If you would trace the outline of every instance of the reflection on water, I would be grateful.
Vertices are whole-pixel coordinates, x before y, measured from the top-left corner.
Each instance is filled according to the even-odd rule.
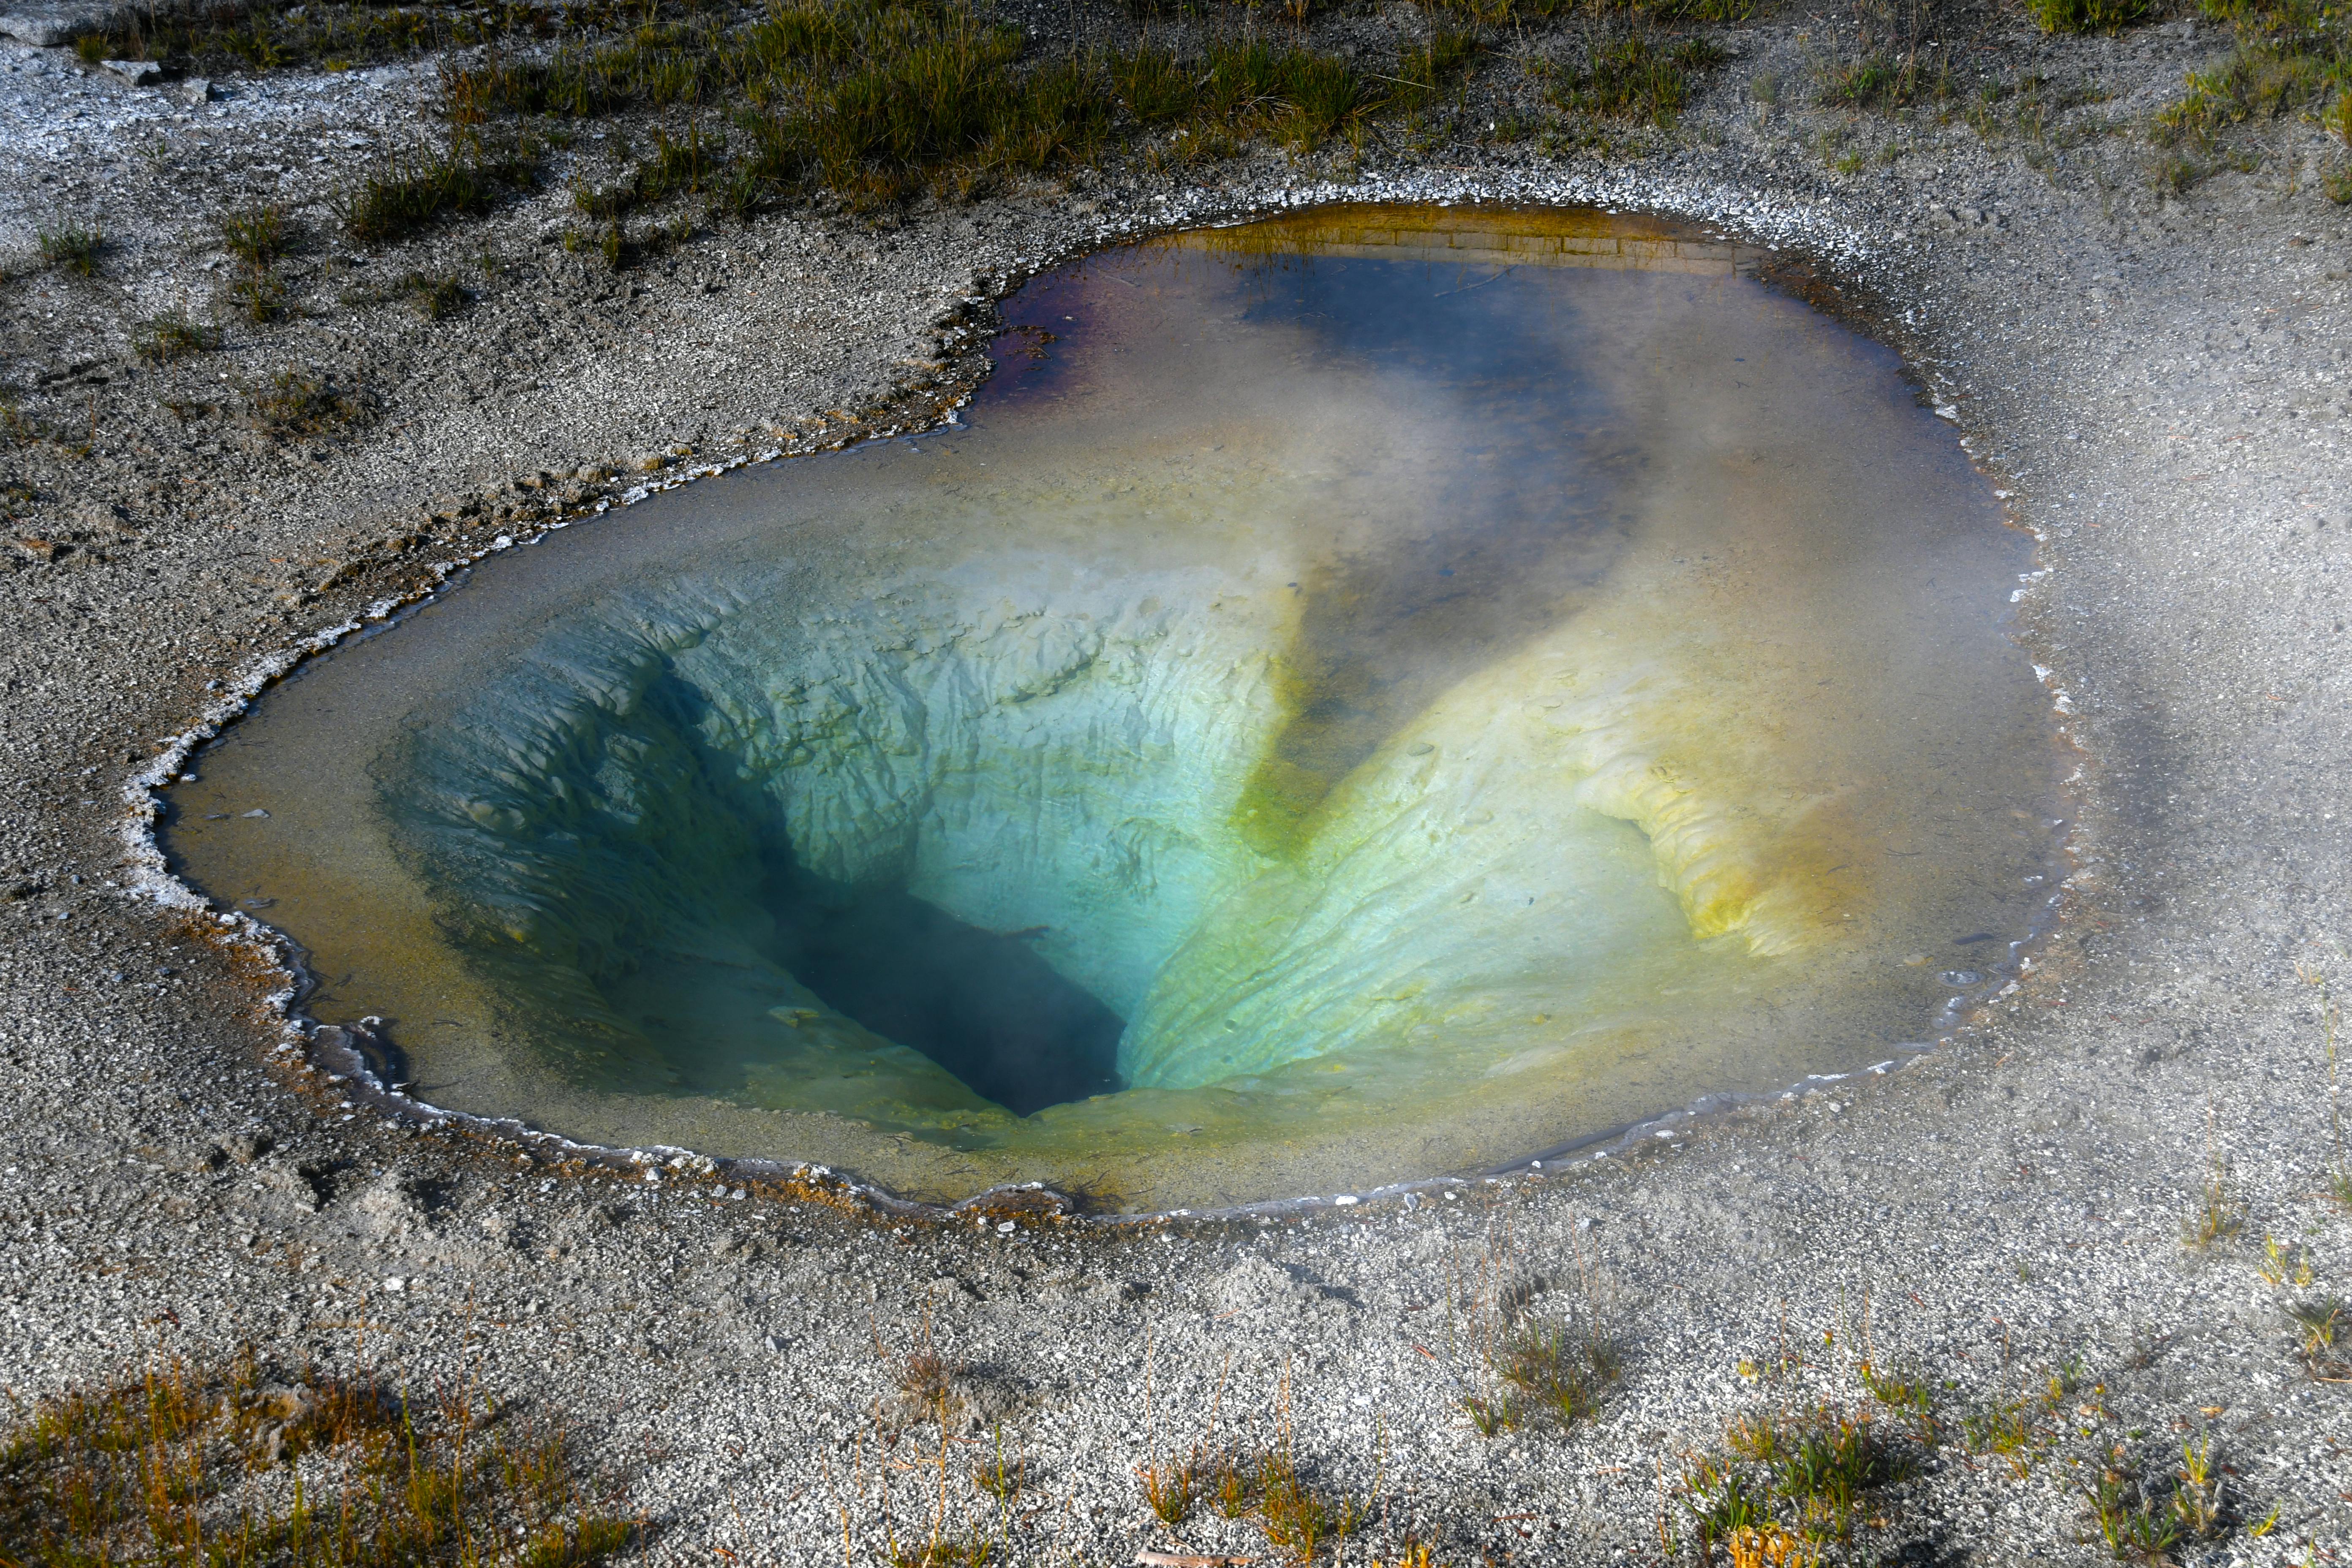
[[[520,1116],[582,1139],[822,1160],[922,1197],[1041,1178],[1139,1206],[1194,1206],[1475,1167],[1721,1090],[1759,1090],[1874,1058],[1928,1027],[1964,938],[2021,935],[2047,895],[2048,715],[2000,618],[2021,552],[1943,426],[1915,406],[1885,353],[1749,280],[1753,255],[1649,221],[1591,214],[1345,208],[1132,247],[1039,279],[1008,309],[1023,342],[961,429],[715,480],[488,564],[467,588],[273,692],[175,795],[169,844],[201,886],[260,899],[313,957],[320,1017],[383,1015],[421,1094],[456,1109]]]

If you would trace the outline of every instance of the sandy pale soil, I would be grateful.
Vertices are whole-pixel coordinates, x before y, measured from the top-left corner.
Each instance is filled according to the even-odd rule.
[[[455,232],[388,254],[348,248],[329,206],[338,184],[418,133],[433,66],[239,78],[198,105],[28,47],[0,57],[0,392],[8,402],[0,600],[0,1384],[34,1398],[170,1353],[376,1366],[414,1389],[475,1375],[501,1399],[562,1416],[638,1530],[628,1553],[673,1563],[864,1561],[932,1531],[943,1436],[952,1532],[992,1534],[1010,1562],[1128,1562],[1139,1550],[1268,1556],[1263,1534],[1205,1506],[1172,1533],[1148,1515],[1133,1469],[1157,1453],[1288,1442],[1318,1486],[1378,1499],[1346,1560],[1392,1560],[1416,1536],[1444,1563],[1697,1560],[1689,1478],[1743,1412],[1870,1412],[1911,1473],[1871,1491],[1847,1556],[1916,1563],[2108,1561],[2086,1493],[2110,1473],[2168,1508],[2185,1442],[2210,1439],[2220,1507],[2183,1562],[2339,1562],[2352,1531],[2352,1373],[2289,1316],[2352,1289],[2352,1218],[2334,1201],[2327,987],[2348,984],[2345,823],[2352,823],[2347,220],[2319,184],[2344,150],[2293,117],[2247,133],[2253,155],[2168,197],[2141,127],[2224,39],[2184,22],[2064,42],[1979,17],[1971,66],[2056,104],[2037,133],[2017,111],[1861,117],[1803,106],[1838,26],[1795,16],[1728,34],[1737,54],[1673,137],[1600,157],[1469,136],[1422,153],[1375,142],[1355,170],[1264,154],[1178,177],[1080,172],[892,225],[774,215],[619,272],[562,247],[562,181]],[[1897,347],[2042,544],[2018,621],[2080,752],[2063,912],[2013,988],[1906,1067],[1707,1121],[1671,1122],[1601,1159],[1400,1200],[1219,1224],[1094,1225],[1031,1215],[898,1219],[787,1186],[569,1166],[497,1138],[386,1121],[291,1048],[247,928],[160,893],[134,821],[162,750],[305,638],[433,582],[436,568],[657,476],[920,419],[973,383],[986,295],[1108,236],[1281,201],[1481,195],[1623,204],[1700,219],[1808,262],[1824,298]],[[287,315],[161,366],[133,353],[139,321],[222,309],[236,269],[212,237],[217,211],[260,193],[289,202],[305,240],[281,265]],[[1495,1396],[1506,1320],[1606,1339],[1622,1362],[1586,1416],[1481,1436],[1463,1400]],[[357,412],[314,433],[271,433],[254,410],[287,370]],[[108,235],[93,278],[39,267],[34,230],[95,212]],[[1028,1466],[1008,1512],[961,1479],[999,1435]],[[434,321],[398,286],[414,269],[461,276],[471,302]],[[1933,1422],[1909,1422],[1865,1391],[1861,1363],[1923,1384]],[[900,1387],[926,1342],[950,1380],[946,1427]],[[2210,1193],[2221,1235],[2184,1243]]]

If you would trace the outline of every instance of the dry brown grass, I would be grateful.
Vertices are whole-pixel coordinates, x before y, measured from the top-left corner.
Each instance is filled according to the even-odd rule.
[[[630,1523],[589,1500],[560,1429],[509,1429],[467,1389],[416,1401],[373,1379],[310,1372],[278,1380],[248,1353],[224,1369],[202,1369],[175,1358],[106,1387],[74,1391],[24,1410],[0,1447],[0,1568],[95,1568],[140,1563],[200,1564],[206,1568],[369,1568],[394,1564],[422,1568],[574,1568],[601,1561],[629,1540]]]

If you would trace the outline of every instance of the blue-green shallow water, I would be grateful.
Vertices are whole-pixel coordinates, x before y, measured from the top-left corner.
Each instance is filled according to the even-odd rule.
[[[468,586],[273,692],[177,792],[169,844],[201,886],[256,899],[315,956],[320,1016],[383,1016],[422,1097],[594,1140],[824,1161],[928,1198],[1034,1177],[1158,1207],[1341,1188],[1482,1164],[1722,1090],[1759,1090],[1876,1058],[1929,1028],[1967,934],[2021,935],[2047,899],[2053,763],[2046,708],[2001,619],[2023,552],[1946,429],[1913,404],[1885,353],[1738,275],[1731,252],[1620,219],[1348,211],[1097,258],[1031,286],[968,428],[714,479],[488,564]]]

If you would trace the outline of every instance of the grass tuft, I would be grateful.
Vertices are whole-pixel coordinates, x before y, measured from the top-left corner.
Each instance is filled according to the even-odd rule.
[[[70,1393],[31,1408],[0,1440],[0,1531],[14,1563],[49,1568],[138,1562],[350,1568],[393,1563],[435,1568],[496,1561],[535,1568],[583,1568],[617,1552],[632,1535],[627,1522],[589,1503],[560,1430],[477,1432],[496,1413],[475,1408],[470,1394],[447,1394],[421,1406],[371,1381],[310,1373],[278,1381],[248,1354],[224,1369],[205,1372],[176,1359],[110,1386]],[[488,1543],[513,1542],[511,1555]]]
[[[1630,121],[1663,127],[1673,125],[1689,100],[1696,77],[1720,65],[1727,57],[1722,47],[1704,38],[1687,38],[1662,47],[1644,31],[1603,36],[1590,42],[1583,64],[1551,89],[1552,102],[1569,112]]]
[[[455,277],[429,275],[413,270],[401,278],[395,285],[397,291],[407,296],[420,314],[431,321],[444,320],[462,310],[473,298]]]
[[[1767,1499],[1749,1471],[1717,1458],[1702,1457],[1684,1472],[1681,1498],[1700,1544],[1702,1560],[1711,1560],[1715,1545],[1721,1544],[1730,1551],[1735,1543],[1756,1538],[1767,1528],[1779,1529],[1769,1518]]]
[[[1196,1474],[1193,1463],[1188,1458],[1172,1458],[1136,1467],[1135,1472],[1151,1513],[1163,1524],[1172,1528],[1181,1524],[1190,1516],[1195,1499]]]
[[[478,153],[421,151],[394,161],[383,173],[371,174],[345,195],[341,216],[347,234],[359,244],[376,247],[398,243],[452,217],[477,216],[488,211],[510,191],[528,185],[536,173],[534,162],[520,153],[488,157]]]
[[[1255,1472],[1229,1453],[1217,1462],[1210,1495],[1219,1513],[1229,1521],[1246,1518],[1255,1508],[1257,1500]]]
[[[37,229],[37,244],[44,265],[49,268],[68,271],[86,277],[95,274],[99,256],[106,244],[102,229],[95,220],[86,223],[70,219],[60,219],[54,227]]]
[[[990,1460],[973,1470],[971,1478],[974,1488],[1008,1508],[1021,1493],[1026,1481],[1027,1468],[1025,1455],[1016,1457],[1008,1462],[1004,1451],[1002,1425],[996,1428],[994,1452]]]
[[[908,1354],[900,1363],[897,1374],[898,1388],[908,1404],[944,1422],[945,1414],[955,1399],[955,1381],[959,1369],[957,1364],[930,1349],[927,1343]]]
[[[1722,1451],[1698,1458],[1684,1473],[1682,1499],[1706,1556],[1719,1542],[1738,1562],[1810,1563],[1827,1542],[1847,1542],[1864,1518],[1872,1493],[1909,1478],[1913,1466],[1904,1451],[1888,1442],[1870,1415],[1823,1405],[1809,1411],[1757,1413],[1738,1418],[1727,1426]]]
[[[1115,57],[1109,64],[1111,89],[1129,114],[1143,126],[1159,126],[1188,118],[1194,110],[1197,96],[1194,74],[1173,50],[1145,43],[1131,53]]]
[[[2185,1535],[2208,1540],[2222,1532],[2231,1523],[2221,1472],[2215,1465],[2210,1436],[2200,1436],[2183,1442],[2177,1483],[2171,1500],[2172,1510]]]
[[[1898,1415],[1910,1426],[1913,1438],[1924,1447],[1933,1447],[1938,1439],[1940,1427],[1936,1415],[1934,1393],[1924,1380],[1909,1378],[1884,1371],[1864,1361],[1859,1368],[1860,1380],[1874,1400]]]
[[[1581,14],[1602,17],[1620,16],[1643,24],[1684,25],[1690,24],[1727,25],[1744,22],[1756,14],[1756,0],[1419,0],[1425,10],[1464,16],[1485,26],[1509,27],[1529,22],[1568,17]]]
[[[2159,195],[2174,198],[2184,196],[2210,172],[2205,166],[2184,155],[2174,153],[2159,159],[2151,171],[2151,184]]]
[[[122,9],[105,26],[77,40],[77,49],[89,64],[111,58],[158,60],[211,77],[310,66],[338,72],[358,65],[412,60],[422,54],[496,45],[509,39],[547,39],[573,27],[603,28],[633,25],[645,13],[642,4],[625,5],[617,0],[571,0],[561,7],[531,3],[475,8],[370,4],[368,0],[311,0],[289,6],[279,0],[209,0],[201,5]]]
[[[261,324],[277,319],[285,310],[285,289],[283,281],[273,270],[240,268],[229,284],[229,295],[239,314],[253,323]]]
[[[2344,1304],[2335,1297],[2320,1297],[2288,1304],[2285,1310],[2300,1339],[2302,1353],[2307,1358],[2323,1357],[2333,1351],[2336,1338],[2347,1326]]]
[[[1931,72],[1915,53],[1895,54],[1874,50],[1851,61],[1834,63],[1823,68],[1819,100],[1825,106],[1864,110],[1892,111],[1949,95],[1949,82],[1943,71]]]
[[[2352,108],[2344,107],[2352,89],[2352,28],[2341,9],[2314,0],[2202,0],[2206,17],[2233,28],[2232,51],[2211,69],[2188,73],[2186,95],[2157,114],[2152,131],[2160,144],[2208,144],[2231,127],[2252,121],[2272,120],[2326,102],[2321,122],[2352,124]]]
[[[2245,1210],[2236,1200],[2218,1165],[2209,1171],[2197,1204],[2181,1226],[2182,1245],[2193,1248],[2203,1248],[2238,1235],[2245,1224]]]
[[[1459,1402],[1474,1430],[1483,1436],[1491,1438],[1517,1429],[1526,1415],[1517,1398],[1508,1390],[1495,1394],[1480,1395],[1464,1395]]]
[[[2168,1550],[2179,1540],[2180,1529],[2170,1510],[2147,1495],[2136,1482],[2117,1470],[2106,1469],[2084,1493],[2102,1540],[2116,1561],[2149,1564],[2169,1562]]]
[[[1328,1496],[1299,1472],[1286,1442],[1261,1457],[1256,1470],[1255,1512],[1260,1528],[1270,1545],[1302,1563],[1312,1563],[1322,1546],[1357,1533],[1370,1519],[1370,1500],[1350,1495]]]
[[[1622,1375],[1622,1359],[1615,1345],[1594,1334],[1528,1326],[1522,1327],[1504,1343],[1499,1371],[1502,1379],[1523,1395],[1528,1406],[1564,1427],[1591,1415],[1598,1403],[1601,1387]]]
[[[249,395],[250,412],[256,423],[267,433],[281,438],[325,434],[360,421],[369,410],[366,398],[362,395],[340,388],[329,378],[289,368],[276,374],[265,386]]]
[[[1041,58],[1020,29],[940,0],[776,0],[759,19],[730,27],[698,12],[652,21],[619,37],[582,39],[533,58],[493,53],[443,73],[444,109],[455,126],[476,129],[496,119],[567,121],[631,113],[675,113],[692,122],[681,137],[663,129],[650,155],[634,159],[618,184],[579,194],[583,213],[601,224],[677,195],[699,195],[711,210],[738,217],[799,202],[832,202],[862,212],[926,195],[959,200],[1028,174],[1090,159],[1122,129],[1181,131],[1151,155],[1193,161],[1234,151],[1241,140],[1263,136],[1306,154],[1339,137],[1354,142],[1371,116],[1423,103],[1474,58],[1469,35],[1441,30],[1392,83],[1360,73],[1345,58],[1250,37],[1213,38],[1190,55],[1148,41],[1126,54],[1090,49]]]
[[[892,1568],[983,1568],[995,1558],[996,1543],[986,1537],[938,1535],[920,1543],[897,1547],[887,1556]]]
[[[1465,76],[1475,61],[1480,45],[1475,30],[1435,27],[1425,41],[1401,50],[1395,80],[1391,86],[1391,100],[1398,109],[1409,113],[1427,108]]]
[[[219,328],[197,321],[182,310],[173,310],[156,316],[142,325],[134,339],[134,351],[141,359],[152,363],[168,363],[181,358],[218,348],[221,338]]]
[[[2027,12],[2044,32],[2054,34],[2078,34],[2091,32],[2113,32],[2147,19],[2152,13],[2148,0],[2027,0]]]
[[[246,268],[266,271],[286,252],[289,241],[286,208],[279,203],[263,203],[224,216],[219,224],[220,243]]]
[[[2321,128],[2338,141],[2352,146],[2352,90],[2339,89],[2326,110],[2319,116]]]

